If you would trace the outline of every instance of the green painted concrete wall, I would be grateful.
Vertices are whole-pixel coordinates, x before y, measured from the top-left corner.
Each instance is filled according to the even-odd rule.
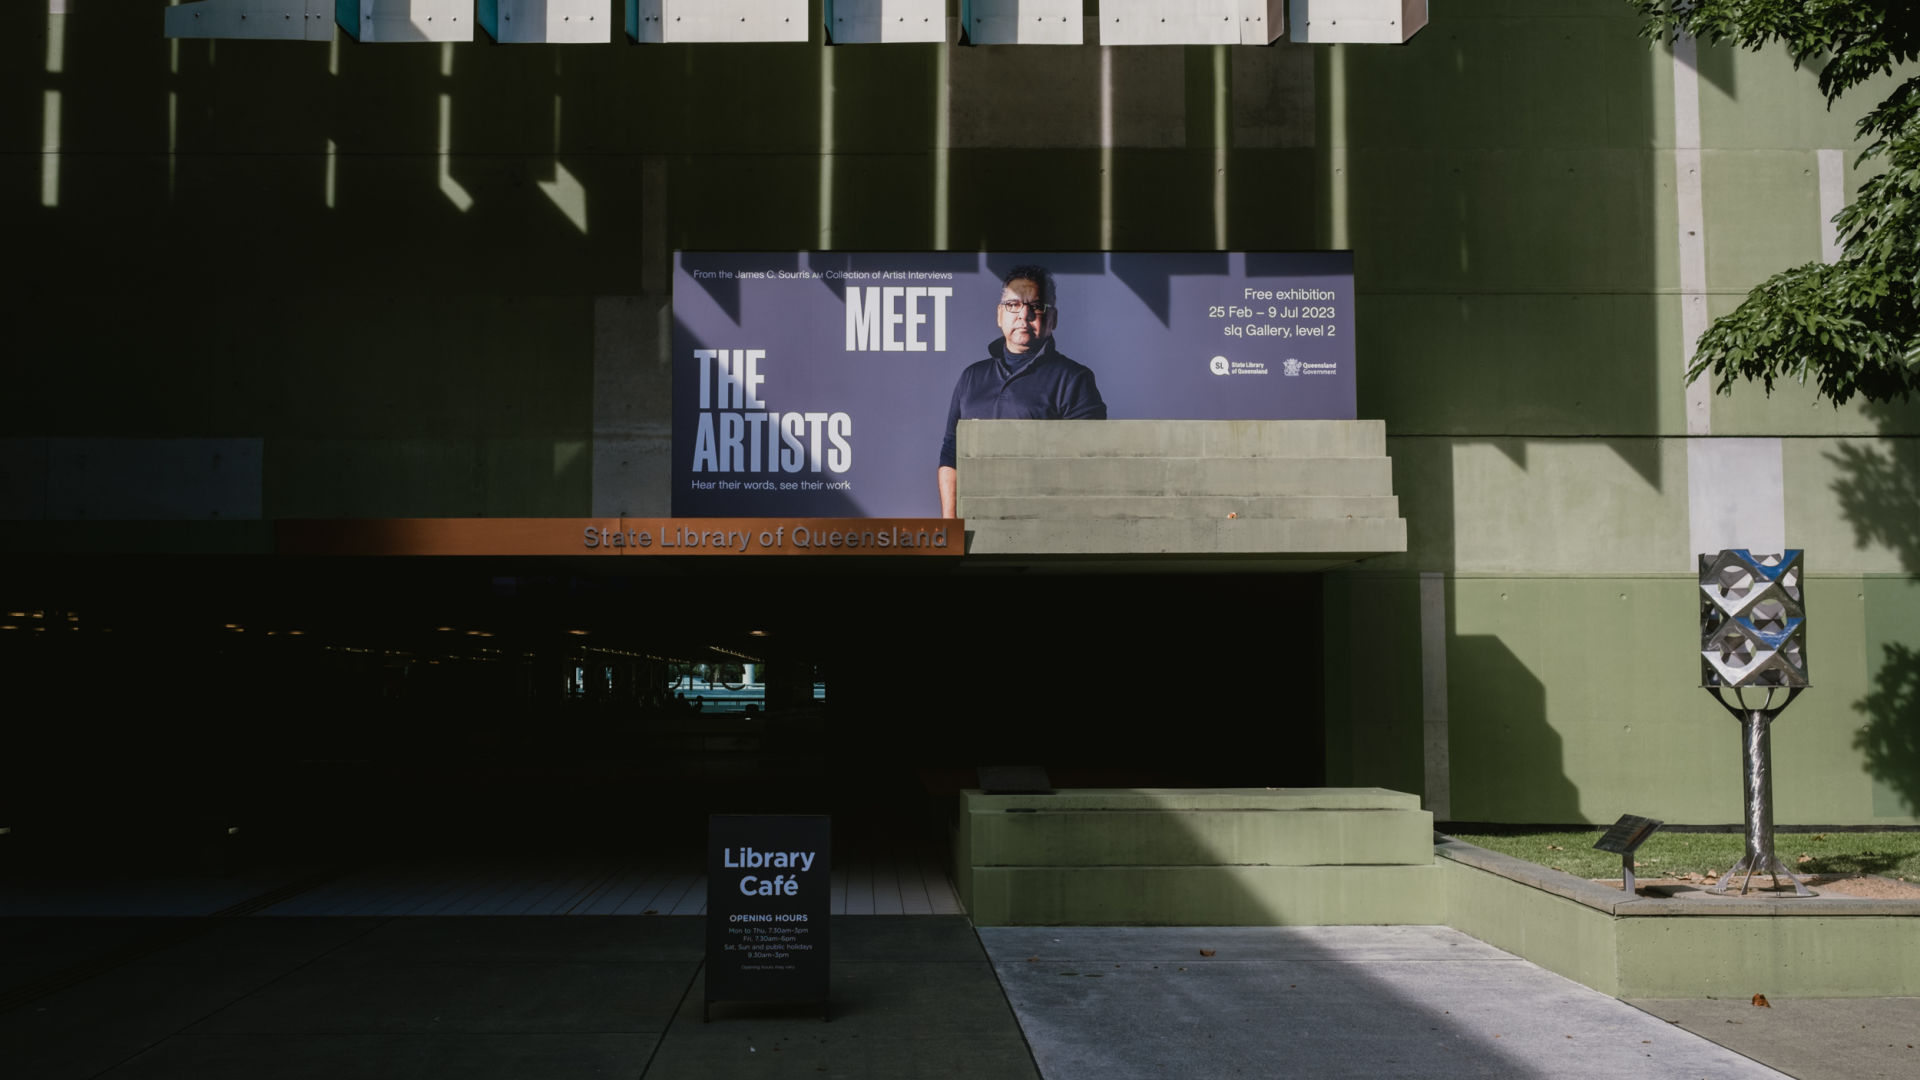
[[[1603,822],[1627,811],[1698,824],[1739,820],[1740,752],[1736,725],[1697,688],[1697,613],[1690,570],[1690,482],[1682,351],[1673,55],[1640,39],[1624,3],[1453,5],[1405,49],[1332,49],[1319,68],[1321,135],[1335,169],[1322,237],[1354,246],[1362,301],[1361,414],[1386,418],[1410,550],[1326,577],[1326,636],[1347,648],[1326,670],[1328,781],[1421,790],[1454,821]],[[1807,551],[1813,687],[1775,728],[1776,820],[1786,824],[1920,822],[1920,619],[1915,582],[1920,576],[1920,405],[1831,407],[1791,384],[1769,398],[1751,386],[1711,401],[1712,436],[1779,438],[1786,537]],[[1829,111],[1808,74],[1779,54],[1702,48],[1698,67],[1707,308],[1720,314],[1772,272],[1821,257],[1818,150],[1844,151],[1846,195],[1858,188],[1852,122],[1890,79]],[[1442,581],[1439,637],[1420,635],[1422,573]],[[1439,765],[1430,742],[1436,718],[1445,724]]]
[[[673,248],[1213,249],[1353,248],[1357,260],[1360,416],[1386,421],[1409,552],[1325,577],[1327,781],[1427,791],[1434,687],[1444,687],[1449,818],[1601,821],[1627,810],[1694,822],[1735,819],[1739,750],[1729,722],[1694,687],[1672,56],[1642,40],[1623,0],[1455,0],[1406,46],[1113,49],[1113,146],[1099,145],[1101,49],[768,46],[546,47],[166,42],[155,16],[87,2],[58,17],[31,3],[0,10],[0,225],[16,267],[6,422],[0,457],[29,461],[30,439],[215,437],[262,440],[262,517],[666,513],[668,265]],[[1780,437],[1787,536],[1808,550],[1815,685],[1777,729],[1778,820],[1822,824],[1920,821],[1920,483],[1920,405],[1828,407],[1794,386],[1767,397],[1745,386],[1710,405],[1713,435]],[[1707,307],[1719,313],[1771,271],[1819,256],[1817,151],[1856,152],[1850,131],[1873,87],[1831,111],[1783,56],[1704,49],[1699,66]],[[259,523],[166,522],[142,528],[152,550],[258,550]],[[1421,573],[1443,576],[1445,670],[1423,671]],[[38,521],[78,551],[99,540],[86,523]]]

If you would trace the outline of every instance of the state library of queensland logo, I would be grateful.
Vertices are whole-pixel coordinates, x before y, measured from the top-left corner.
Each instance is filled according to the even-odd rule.
[[[1230,361],[1227,357],[1217,355],[1211,358],[1208,363],[1209,371],[1216,376],[1241,375],[1264,375],[1269,374],[1266,361]]]

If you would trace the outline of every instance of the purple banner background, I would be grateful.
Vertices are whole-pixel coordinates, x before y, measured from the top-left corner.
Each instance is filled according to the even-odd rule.
[[[1004,271],[1026,262],[1052,270],[1059,294],[1054,349],[1092,369],[1111,419],[1354,419],[1355,413],[1352,253],[708,253],[677,253],[674,279],[673,510],[674,516],[934,517],[939,511],[935,474],[951,395],[960,373],[1000,339],[994,312]],[[724,412],[758,412],[843,414],[849,467],[839,473],[808,460],[797,473],[768,468],[764,436],[759,459],[696,462],[702,420],[718,432]],[[919,304],[928,321],[916,329],[927,351],[847,351],[847,293],[850,288],[903,287],[952,288],[945,306],[946,352],[934,351],[934,304]],[[759,406],[701,407],[698,349],[765,350],[757,365]],[[1329,300],[1248,299],[1245,290],[1321,289],[1334,294]],[[1247,334],[1251,327],[1286,327],[1294,336]],[[822,459],[833,448],[822,423]],[[1301,335],[1302,327],[1321,327],[1321,336]],[[1222,357],[1231,374],[1214,374]],[[718,371],[706,360],[710,384]]]

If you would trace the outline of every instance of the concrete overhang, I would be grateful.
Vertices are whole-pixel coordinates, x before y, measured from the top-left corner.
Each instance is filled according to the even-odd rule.
[[[1399,514],[1382,421],[1101,421],[969,420],[957,426],[958,512],[967,526],[966,569],[1320,570],[1406,549],[1406,524]]]

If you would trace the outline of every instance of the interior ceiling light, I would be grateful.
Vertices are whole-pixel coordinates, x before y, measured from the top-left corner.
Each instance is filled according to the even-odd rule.
[[[587,636],[591,631],[580,629],[570,629],[567,634],[578,636]]]
[[[769,632],[765,630],[756,629],[748,632],[749,636],[760,637],[767,637]]]
[[[11,611],[6,613],[9,618],[23,618],[28,617],[28,613],[24,611]]]
[[[438,632],[451,632],[454,628],[450,626],[439,626],[434,629]]]

